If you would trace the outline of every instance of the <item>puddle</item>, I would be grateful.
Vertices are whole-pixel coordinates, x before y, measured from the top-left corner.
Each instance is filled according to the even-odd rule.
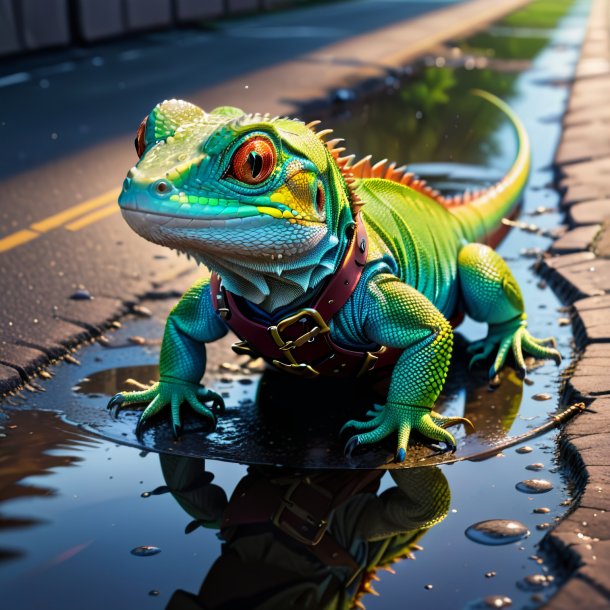
[[[230,356],[228,340],[209,347],[210,381],[230,404],[215,433],[207,435],[196,418],[187,419],[182,441],[175,442],[165,421],[147,430],[141,447],[133,435],[137,412],[124,410],[115,421],[106,411],[107,398],[131,378],[145,384],[157,377],[158,341],[170,303],[152,301],[147,316],[136,316],[109,337],[109,346],[96,344],[78,352],[80,366],[62,365],[49,369],[55,378],[38,382],[48,392],[22,394],[3,408],[9,417],[1,421],[3,541],[0,551],[0,588],[9,607],[81,608],[132,607],[257,607],[253,600],[274,599],[277,607],[351,607],[357,600],[371,610],[400,606],[406,598],[413,608],[536,608],[555,592],[563,574],[538,548],[547,528],[569,510],[571,487],[556,466],[555,431],[481,461],[463,461],[424,469],[382,470],[390,448],[382,445],[356,457],[359,470],[325,470],[306,474],[260,465],[248,467],[223,461],[229,453],[244,462],[264,451],[266,464],[296,463],[343,466],[343,441],[336,433],[350,412],[367,409],[372,396],[356,386],[336,389],[329,404],[320,399],[323,392],[275,377]],[[542,0],[467,41],[458,41],[443,54],[428,59],[402,83],[395,82],[375,100],[338,105],[324,122],[347,140],[349,152],[408,163],[446,192],[488,185],[505,171],[514,156],[514,136],[501,114],[466,94],[471,87],[483,88],[505,99],[525,121],[534,149],[534,165],[523,208],[524,215],[546,209],[534,219],[541,230],[550,230],[560,223],[551,165],[560,129],[559,121],[568,91],[560,86],[572,73],[589,3],[579,1],[557,27],[557,18],[571,3]],[[449,415],[465,415],[475,421],[479,437],[457,428],[458,456],[478,439],[488,448],[495,440],[532,433],[558,407],[560,374],[551,362],[534,369],[523,384],[509,367],[496,391],[489,391],[482,367],[469,376],[460,357],[456,357],[440,410]],[[513,230],[500,246],[524,291],[532,335],[555,335],[566,367],[570,360],[571,336],[569,327],[558,324],[560,302],[531,271],[532,259],[549,246],[544,235]],[[470,526],[491,521],[520,523],[531,535],[502,545],[475,544],[464,533]],[[540,465],[549,488],[542,496],[516,490],[531,466]],[[458,331],[470,341],[484,336],[484,325],[467,322]],[[411,453],[428,464],[447,459],[418,444]],[[333,540],[312,547],[325,520]],[[277,527],[261,522],[259,513],[273,514]],[[143,557],[131,554],[135,549],[163,549]],[[107,439],[89,437],[84,430],[100,431]],[[517,26],[519,37],[507,39],[508,28]],[[143,346],[130,341],[130,337],[148,338]],[[146,450],[147,445],[167,451],[159,455]],[[195,459],[203,452],[218,459]],[[61,411],[62,419],[43,411]],[[542,5],[554,14],[538,13]],[[313,426],[315,413],[323,425]]]

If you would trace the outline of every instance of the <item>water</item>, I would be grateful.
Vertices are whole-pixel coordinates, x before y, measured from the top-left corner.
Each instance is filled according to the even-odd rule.
[[[526,538],[530,533],[526,526],[518,521],[504,520],[497,519],[480,522],[473,525],[466,529],[465,534],[472,541],[491,546],[510,544]],[[488,573],[485,575],[491,574],[496,575],[495,573]]]
[[[254,527],[235,536],[224,548],[217,534],[230,500],[233,507],[252,497],[246,483],[258,491],[279,478],[290,489],[294,473],[224,462],[150,453],[96,437],[42,409],[62,409],[75,404],[95,405],[100,419],[109,417],[103,407],[110,393],[130,375],[145,383],[155,376],[159,342],[129,343],[128,337],[148,337],[170,305],[150,302],[148,310],[109,336],[110,346],[93,345],[77,354],[82,366],[63,365],[50,368],[56,380],[40,380],[46,394],[25,392],[6,407],[2,423],[1,490],[3,535],[0,553],[0,586],[6,606],[13,608],[173,608],[193,598],[203,583],[207,601],[226,598],[302,572],[301,565],[325,565],[286,536],[270,539],[269,530]],[[336,579],[325,580],[329,568],[318,567],[307,573],[307,591],[334,596],[336,608],[359,598],[369,610],[401,606],[406,598],[411,608],[538,608],[555,589],[563,574],[538,548],[545,531],[537,526],[557,521],[569,507],[570,483],[555,468],[554,432],[529,442],[530,452],[508,449],[488,461],[467,461],[424,470],[344,471],[337,485],[368,485],[359,496],[354,494],[335,510],[331,532],[368,570],[345,589],[346,567],[333,568]],[[448,191],[493,181],[509,167],[514,151],[512,130],[494,109],[466,95],[469,88],[480,86],[506,99],[525,122],[534,146],[534,164],[523,210],[543,229],[552,229],[560,222],[550,166],[559,134],[559,121],[568,89],[563,84],[573,72],[588,2],[576,2],[571,13],[558,24],[527,9],[525,18],[509,19],[423,63],[402,85],[392,80],[388,93],[350,107],[339,100],[335,114],[325,121],[347,140],[349,152],[410,163]],[[477,414],[479,426],[490,425],[514,435],[534,429],[558,406],[559,376],[553,364],[547,363],[529,374],[530,385],[522,383],[510,369],[503,373],[501,387],[490,393],[482,369],[474,371],[468,390],[456,387],[447,409]],[[560,325],[559,301],[531,272],[532,256],[550,242],[542,235],[513,231],[500,247],[524,290],[533,335],[555,334],[567,367],[570,356],[570,328]],[[478,545],[463,534],[472,524],[493,519],[518,521],[531,532],[529,537],[501,546]],[[535,496],[515,490],[528,464],[546,463],[545,477],[553,486],[544,496],[545,514]],[[459,331],[471,341],[484,335],[483,326],[467,322]],[[54,393],[61,381],[86,388],[86,393]],[[116,367],[143,367],[118,373],[102,364],[102,353],[111,354]],[[130,554],[144,543],[163,552],[144,558]],[[506,37],[508,25],[521,27],[518,38]],[[307,531],[292,528],[306,538],[317,535],[310,521]],[[254,385],[231,383],[248,397]],[[276,511],[276,519],[287,529],[288,513]],[[278,437],[288,424],[287,415],[278,422]],[[534,397],[545,392],[552,399],[540,402]],[[562,8],[564,2],[533,4]],[[325,494],[309,490],[319,503]],[[372,582],[379,598],[368,592]]]

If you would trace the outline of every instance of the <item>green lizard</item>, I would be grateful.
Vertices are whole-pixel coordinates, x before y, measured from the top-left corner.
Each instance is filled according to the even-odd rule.
[[[316,131],[317,122],[307,124],[293,119],[247,114],[233,107],[220,107],[208,113],[189,103],[173,99],[157,105],[140,126],[135,142],[140,161],[128,172],[119,201],[125,221],[144,238],[188,254],[214,272],[212,279],[201,279],[187,291],[168,317],[161,349],[159,382],[144,391],[118,393],[108,405],[117,409],[136,403],[148,403],[135,430],[140,435],[143,421],[169,405],[175,436],[180,432],[180,409],[184,402],[215,425],[216,415],[225,408],[221,396],[199,384],[206,367],[205,343],[220,339],[231,327],[242,340],[233,347],[240,353],[260,354],[280,368],[300,375],[357,375],[393,363],[386,404],[368,412],[366,421],[350,421],[345,425],[358,431],[347,443],[346,451],[397,433],[396,461],[403,461],[412,429],[455,450],[455,438],[445,427],[469,421],[441,416],[432,409],[446,379],[452,351],[453,333],[449,320],[463,314],[489,324],[488,338],[472,345],[473,363],[495,353],[489,377],[496,375],[511,350],[520,374],[526,374],[523,352],[561,362],[552,338],[536,339],[528,332],[521,291],[504,260],[487,244],[496,241],[502,218],[514,213],[529,173],[530,149],[525,129],[507,105],[490,94],[478,92],[512,118],[520,146],[513,166],[498,184],[475,194],[446,199],[402,168],[383,161],[372,166],[368,157],[354,163],[354,156],[344,156],[338,140],[325,141],[329,130]]]

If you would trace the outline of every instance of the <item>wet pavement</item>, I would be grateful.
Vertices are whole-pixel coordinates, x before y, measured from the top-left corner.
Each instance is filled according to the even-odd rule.
[[[213,607],[237,602],[238,590],[247,595],[246,608],[256,596],[285,590],[278,608],[289,599],[309,600],[310,607],[347,607],[357,599],[370,608],[385,608],[409,597],[411,607],[463,608],[510,607],[539,607],[556,589],[566,575],[555,554],[539,549],[546,531],[569,510],[575,487],[567,472],[560,469],[554,450],[556,433],[528,441],[531,450],[508,448],[496,458],[428,469],[385,473],[379,469],[354,479],[352,471],[342,471],[330,484],[323,473],[304,483],[298,473],[257,468],[224,462],[181,457],[183,443],[169,440],[165,457],[132,448],[135,414],[124,412],[113,422],[103,405],[128,376],[146,384],[154,376],[163,321],[176,296],[199,272],[188,272],[124,319],[123,328],[109,329],[99,343],[73,354],[79,361],[48,368],[53,379],[38,380],[8,404],[3,429],[3,543],[0,582],[12,607],[142,607]],[[429,58],[403,82],[385,82],[386,96],[351,106],[337,105],[324,122],[334,125],[338,136],[348,136],[350,152],[384,155],[366,135],[379,130],[378,142],[395,141],[371,115],[390,117],[391,108],[405,108],[394,159],[408,161],[446,191],[491,181],[512,161],[512,132],[493,115],[469,104],[447,108],[448,99],[464,100],[466,90],[484,78],[488,88],[502,95],[525,121],[535,148],[535,162],[522,216],[536,225],[536,233],[513,231],[499,248],[524,286],[533,334],[556,335],[569,372],[572,335],[558,300],[531,270],[532,260],[551,243],[544,234],[559,224],[551,164],[560,129],[556,119],[562,111],[589,4],[577,1],[560,28],[540,27],[521,32],[526,43],[509,58],[500,52],[493,59],[477,51],[490,48],[487,41],[459,40]],[[549,363],[533,371],[524,385],[509,368],[498,391],[490,392],[481,371],[469,377],[455,365],[444,404],[447,413],[478,414],[480,425],[512,436],[531,431],[559,406],[562,394],[556,369]],[[294,528],[302,525],[302,518],[278,510],[277,485],[282,493],[303,493],[299,504],[330,523],[329,533],[358,559],[355,567],[343,556],[329,572],[328,556],[313,556],[308,544],[295,544]],[[233,358],[225,343],[212,352],[210,370],[220,389],[224,384],[235,408],[253,404],[261,371]],[[491,519],[510,520],[530,532],[526,537],[505,545],[476,543],[464,534],[469,527]],[[242,497],[266,497],[270,480],[277,525],[265,526],[238,507]],[[281,399],[270,406],[271,429],[287,424]],[[484,328],[471,322],[459,329],[469,341],[482,335]],[[505,42],[508,25],[500,23],[493,32],[497,49]],[[349,129],[361,120],[364,112],[375,130]],[[332,489],[332,499],[320,509],[320,489]],[[452,130],[442,130],[445,113],[456,114]],[[143,438],[151,449],[160,439],[152,430]],[[281,456],[295,443],[283,434]],[[409,98],[409,92],[423,83],[423,96]],[[437,103],[431,107],[420,106],[432,92]],[[368,589],[374,578],[381,596],[376,598]],[[85,434],[95,428],[110,441]],[[294,458],[312,457],[299,447]],[[199,440],[210,436],[193,428]],[[228,527],[227,518],[237,519],[237,526]],[[215,535],[222,528],[223,548]],[[520,483],[530,487],[523,493],[516,488]],[[62,420],[45,409],[63,413]],[[433,165],[441,157],[448,163]]]

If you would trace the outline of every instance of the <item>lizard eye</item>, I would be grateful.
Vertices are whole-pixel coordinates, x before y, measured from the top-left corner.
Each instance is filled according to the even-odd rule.
[[[135,145],[135,149],[140,159],[146,148],[146,144],[145,137],[148,116],[146,116],[141,123],[137,131],[136,136],[134,143]]]
[[[261,137],[254,137],[243,144],[236,150],[232,158],[228,174],[241,182],[252,185],[259,184],[269,177],[275,168],[276,162],[276,152],[274,146],[267,138]]]

